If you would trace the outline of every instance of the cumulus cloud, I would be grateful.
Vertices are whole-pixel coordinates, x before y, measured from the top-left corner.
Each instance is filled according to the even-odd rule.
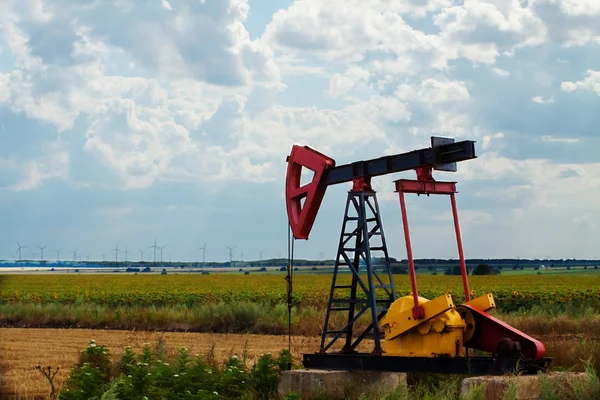
[[[524,47],[539,45],[545,41],[546,29],[542,21],[529,8],[523,7],[519,0],[503,1],[485,1],[467,0],[462,5],[446,8],[434,17],[434,22],[441,30],[441,35],[446,45],[446,51],[451,58],[465,57],[479,63],[493,64],[499,55],[501,50],[508,51]]]
[[[553,41],[567,47],[580,47],[590,43],[600,43],[600,28],[597,22],[600,12],[600,8],[597,1],[591,0],[537,0],[529,3],[528,7],[546,24],[549,38]]]
[[[595,92],[596,94],[600,95],[600,71],[588,69],[586,75],[586,76],[583,80],[574,82],[570,81],[565,81],[561,83],[561,89],[567,92],[571,92],[579,90]]]
[[[572,256],[571,243],[557,244],[550,233],[553,229],[583,241],[600,233],[597,204],[587,199],[600,192],[597,162],[578,163],[565,156],[564,145],[582,155],[597,128],[600,82],[593,55],[600,35],[598,2],[565,0],[505,1],[448,0],[372,1],[311,0],[295,1],[271,15],[260,15],[261,21],[270,21],[251,33],[253,1],[239,0],[190,2],[181,0],[98,2],[33,1],[0,3],[0,139],[4,145],[0,152],[0,201],[6,210],[12,203],[48,212],[53,206],[31,206],[42,197],[67,205],[57,211],[76,233],[82,228],[75,216],[66,218],[67,210],[78,216],[95,215],[98,219],[90,223],[97,235],[108,235],[118,225],[133,236],[166,229],[193,238],[210,229],[219,240],[279,241],[278,233],[265,227],[286,223],[282,195],[286,156],[292,144],[306,144],[344,163],[427,146],[431,135],[477,140],[478,158],[460,165],[456,177],[461,183],[461,209],[470,256],[512,256],[527,249]],[[322,245],[338,234],[339,210],[324,202]],[[425,215],[440,212],[429,205],[418,208],[417,223],[436,224]],[[382,207],[398,199],[391,191],[381,191]],[[535,235],[543,236],[550,245],[527,242]],[[590,216],[584,226],[576,216]],[[402,252],[401,246],[393,245],[392,252]],[[450,247],[440,247],[440,253],[447,254]],[[157,217],[159,209],[170,217]],[[449,175],[435,172],[442,180]]]
[[[496,74],[500,76],[504,76],[505,77],[510,75],[509,71],[504,70],[499,68],[492,68],[492,71]]]
[[[282,89],[277,68],[267,48],[257,42],[252,42],[242,24],[248,13],[248,3],[235,1],[193,5],[172,1],[161,5],[176,15],[167,14],[161,7],[132,3],[69,3],[57,10],[58,3],[19,3],[3,17],[3,28],[6,39],[21,68],[0,76],[0,102],[11,103],[12,108],[29,116],[54,124],[59,132],[71,129],[80,117],[85,116],[89,123],[83,148],[102,165],[120,175],[126,187],[146,187],[159,177],[174,175],[172,162],[175,158],[198,157],[199,151],[198,142],[204,147],[216,143],[227,148],[236,137],[236,123],[244,111],[237,113],[227,110],[230,95],[247,95],[249,84],[277,91]],[[134,60],[138,69],[154,74],[157,78],[111,76],[110,69],[127,60]],[[193,177],[220,174],[215,168],[228,168],[228,163],[203,163],[208,170],[177,160],[183,165],[182,176]],[[144,12],[134,17],[140,6]]]

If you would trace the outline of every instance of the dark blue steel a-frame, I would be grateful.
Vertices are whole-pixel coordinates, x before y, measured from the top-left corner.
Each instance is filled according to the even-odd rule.
[[[341,353],[354,353],[360,342],[372,332],[374,343],[372,354],[382,354],[381,334],[378,322],[386,313],[390,305],[396,298],[385,237],[376,195],[367,182],[367,185],[357,185],[348,193],[337,255],[321,341],[320,352],[325,353],[339,339],[346,338]],[[330,317],[332,312],[347,312],[347,324],[341,329],[335,329],[330,326]],[[371,322],[362,332],[354,332],[356,322],[364,313],[369,313]],[[347,267],[352,275],[350,284],[338,284],[339,274]],[[378,266],[373,263],[374,253],[382,254],[383,266]],[[365,267],[366,277],[360,277],[361,259]],[[359,290],[363,292],[365,297],[359,296]],[[356,340],[352,337],[358,333]],[[327,337],[334,334],[333,338]]]

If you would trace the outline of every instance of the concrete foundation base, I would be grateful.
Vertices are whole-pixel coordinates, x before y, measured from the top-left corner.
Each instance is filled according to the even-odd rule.
[[[587,375],[583,373],[557,372],[541,375],[541,377],[537,375],[517,376],[491,376],[473,377],[467,378],[462,381],[461,392],[461,399],[475,398],[489,400],[500,400],[508,398],[512,400],[538,400],[545,391],[560,389],[559,398],[577,398],[575,387],[585,382]]]
[[[406,373],[363,371],[337,371],[302,369],[282,372],[278,387],[278,393],[281,399],[292,392],[296,393],[302,400],[314,398],[340,399],[357,398],[362,392],[375,398],[392,392],[401,385],[406,386]]]

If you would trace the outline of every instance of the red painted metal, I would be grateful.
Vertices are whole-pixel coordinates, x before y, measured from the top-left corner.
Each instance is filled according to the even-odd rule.
[[[402,213],[409,266],[409,272],[411,275],[411,282],[416,309],[418,305],[418,297],[416,281],[414,277],[414,265],[408,230],[404,193],[412,193],[428,195],[432,194],[441,195],[450,195],[451,200],[453,217],[459,256],[463,287],[466,301],[470,301],[470,294],[465,260],[461,236],[455,197],[456,189],[456,182],[438,182],[433,179],[431,167],[416,168],[417,180],[402,179],[395,181],[395,191],[399,193]]]
[[[355,192],[359,192],[372,191],[371,181],[371,177],[366,176],[368,177],[363,177],[357,178],[353,180],[353,184],[352,191]]]
[[[471,312],[474,318],[475,329],[473,337],[463,344],[467,347],[497,354],[498,344],[502,339],[508,338],[520,343],[521,347],[520,353],[526,358],[541,358],[545,356],[545,347],[541,342],[516,329],[496,318],[472,306],[463,304],[458,307],[460,313],[460,307],[468,308]]]
[[[461,273],[465,298],[465,302],[471,301],[467,274],[466,264],[464,254],[460,228],[457,207],[456,203],[455,194],[451,192],[450,197],[451,201],[454,224],[457,244],[459,256],[460,263]]]
[[[412,252],[408,222],[406,209],[404,192],[399,191],[399,195],[404,232],[409,270],[414,306],[412,312],[413,318],[418,319],[424,316],[424,309],[419,305],[418,298],[418,291],[416,279],[416,274]]]
[[[431,166],[426,166],[418,168],[415,169],[417,176],[417,180],[422,181],[434,181],[433,174],[433,167]]]
[[[288,216],[293,235],[297,239],[307,239],[314,223],[322,201],[326,191],[327,186],[320,186],[319,183],[324,170],[335,166],[336,161],[306,146],[300,146],[294,145],[290,154],[287,159],[288,164],[286,180],[286,204]],[[311,182],[301,187],[301,182],[302,168],[307,168],[315,173]]]
[[[456,182],[450,182],[426,181],[402,179],[395,181],[395,190],[399,192],[421,194],[427,195],[432,194],[449,194],[456,193]]]

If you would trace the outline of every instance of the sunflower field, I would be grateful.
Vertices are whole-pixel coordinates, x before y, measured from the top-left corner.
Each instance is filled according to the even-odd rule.
[[[45,304],[52,303],[64,304],[95,303],[111,306],[134,305],[139,306],[188,305],[222,302],[240,302],[285,303],[287,295],[284,274],[243,274],[224,273],[205,275],[107,275],[80,274],[76,275],[21,275],[0,277],[0,304],[21,303]],[[592,276],[497,275],[493,276],[469,276],[471,297],[493,292],[498,308],[505,312],[531,308],[532,306],[561,305],[592,307],[600,311],[600,278]],[[331,285],[331,274],[296,274],[293,281],[293,297],[296,305],[325,306]],[[463,290],[460,276],[436,276],[424,275],[417,278],[420,297],[431,298],[450,293],[457,304],[463,301]],[[395,290],[399,297],[411,293],[408,275],[394,275]],[[350,275],[339,277],[340,283],[350,283]]]

